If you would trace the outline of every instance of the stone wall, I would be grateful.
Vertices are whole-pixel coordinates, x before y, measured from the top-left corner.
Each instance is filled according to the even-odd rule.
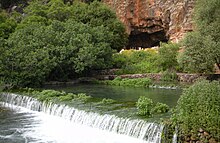
[[[177,73],[178,79],[178,81],[183,82],[193,83],[194,82],[199,79],[215,80],[219,80],[220,82],[220,74],[191,74],[181,73]],[[112,80],[117,77],[126,78],[149,78],[157,81],[161,80],[162,76],[162,74],[158,73],[148,73],[146,74],[135,74],[119,75],[120,76],[114,75],[96,75],[95,77],[100,80]]]

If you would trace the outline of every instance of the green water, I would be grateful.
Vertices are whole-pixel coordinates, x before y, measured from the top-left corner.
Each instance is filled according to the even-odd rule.
[[[169,105],[170,108],[175,107],[182,91],[183,90],[177,89],[161,89],[155,88],[133,87],[129,87],[115,86],[96,84],[73,84],[75,85],[71,85],[59,86],[55,85],[45,86],[44,89],[53,89],[67,92],[76,93],[86,93],[86,94],[91,96],[95,99],[100,99],[99,101],[104,98],[109,98],[114,100],[117,102],[114,104],[100,104],[100,102],[94,102],[82,103],[73,101],[71,105],[77,108],[88,111],[98,112],[102,114],[114,114],[118,116],[125,117],[139,118],[139,116],[137,116],[137,110],[135,105],[138,100],[139,96],[145,96],[153,100],[154,103],[160,102]],[[169,117],[171,113],[166,113],[166,114],[154,116],[154,119],[157,118]]]
[[[128,102],[136,102],[140,96],[145,96],[152,99],[155,102],[159,102],[164,103],[170,106],[170,107],[174,107],[176,105],[182,91],[183,90],[177,89],[158,89],[154,88],[134,87],[130,87],[112,86],[108,85],[92,84],[77,84],[73,85],[69,85],[61,86],[54,85],[46,86],[43,88],[50,89],[63,90],[63,91],[75,93],[85,93],[93,97],[100,98],[108,98],[113,99],[117,101]]]

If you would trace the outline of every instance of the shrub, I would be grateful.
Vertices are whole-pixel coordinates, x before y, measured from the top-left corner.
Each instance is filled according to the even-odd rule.
[[[68,93],[68,94],[61,96],[57,97],[59,98],[59,101],[70,101],[74,98],[75,94],[71,93]]]
[[[118,76],[113,80],[116,81],[121,81],[122,79],[122,78]]]
[[[145,116],[150,117],[151,115],[151,111],[153,107],[153,101],[150,99],[144,96],[141,96],[138,100],[136,104],[138,110],[138,114],[142,116]]]
[[[37,94],[37,99],[41,101],[50,101],[56,98],[57,97],[64,95],[66,93],[54,90],[44,90],[41,92],[37,92],[38,96]]]
[[[64,3],[63,0],[53,0],[46,2],[36,0],[38,1],[31,1],[24,11],[26,15],[21,21],[17,28],[15,29],[16,24],[14,20],[10,20],[5,14],[0,12],[0,74],[3,78],[5,84],[11,84],[22,87],[41,86],[45,81],[54,80],[64,81],[70,78],[78,77],[87,74],[92,70],[97,70],[109,68],[112,63],[112,55],[113,51],[121,49],[126,43],[127,35],[125,32],[125,28],[121,22],[117,18],[114,12],[101,2],[95,1],[89,4],[82,3],[78,1],[71,5]],[[3,38],[7,38],[6,46],[2,45]]]
[[[180,55],[179,60],[180,63],[186,72],[191,72],[208,73],[213,72],[214,66],[215,64],[220,70],[220,47],[219,49],[220,43],[220,24],[219,26],[220,20],[219,9],[220,5],[220,1],[218,0],[197,0],[196,3],[194,13],[194,19],[196,28],[194,32],[192,32],[188,33],[184,39],[183,44],[185,48],[182,54]]]
[[[212,57],[216,57],[212,54],[217,54],[219,53],[215,52],[213,46],[218,46],[216,45],[212,45],[215,43],[212,43],[211,39],[203,36],[203,35],[197,32],[192,32],[194,33],[188,33],[184,39],[183,43],[186,47],[183,52],[178,55],[178,59],[179,65],[183,68],[185,72],[194,73],[208,73],[213,72],[215,61],[216,60]]]
[[[126,78],[122,79],[119,77],[118,77],[113,80],[105,81],[104,83],[112,85],[125,86],[141,86],[145,87],[150,85],[151,83],[152,85],[152,80],[148,78],[142,78],[134,79],[130,79]]]
[[[143,116],[149,117],[153,115],[154,114],[158,114],[165,113],[169,111],[169,106],[163,103],[159,103],[159,102],[155,104],[152,100],[153,99],[150,99],[144,96],[140,96],[136,104],[136,106],[138,110],[137,114]]]
[[[87,102],[88,100],[92,98],[92,97],[87,95],[83,93],[80,93],[76,95],[75,94],[73,100],[78,100],[83,102]]]
[[[169,106],[165,104],[161,103],[158,102],[153,108],[151,112],[154,113],[165,113],[169,111]]]
[[[116,102],[115,100],[111,99],[103,98],[101,102],[99,103],[104,104],[112,104]]]
[[[178,80],[178,76],[177,76],[176,72],[172,72],[172,71],[167,70],[163,72],[162,75],[161,80],[164,81],[174,81]]]
[[[159,50],[159,54],[158,63],[159,66],[163,71],[167,70],[171,70],[169,69],[173,70],[177,69],[178,64],[177,59],[177,58],[179,47],[180,46],[174,43],[161,43]]]
[[[8,14],[4,11],[1,11],[0,9],[0,37],[5,38],[3,39],[7,39],[11,33],[13,33],[17,25],[16,21],[14,19],[10,18],[9,18]]]
[[[144,86],[145,87],[150,85],[151,83],[152,85],[152,80],[148,78],[143,78],[139,79],[135,79],[136,84],[134,85],[139,86]]]
[[[43,90],[41,91],[35,90],[31,88],[23,88],[19,89],[19,92],[21,92],[26,95],[30,96],[35,97],[39,100],[42,101],[71,101],[73,100],[85,102],[92,98],[92,97],[87,95],[83,93],[75,94],[71,93],[67,93],[63,91],[62,92],[54,90]]]
[[[211,136],[220,141],[220,108],[220,86],[219,82],[215,81],[211,82],[204,80],[199,82],[198,82],[193,85],[184,91],[183,94],[178,101],[178,104],[176,108],[175,114],[173,114],[172,118],[174,123],[179,127],[180,133],[184,135],[184,136],[188,135],[192,135],[197,136],[199,130],[201,129],[211,134]]]
[[[148,49],[150,50],[142,50],[138,51],[134,50],[125,50],[121,53],[114,54],[113,59],[113,67],[116,68],[121,68],[121,70],[117,73],[120,74],[127,74],[144,73],[159,72],[159,71],[156,60],[158,59],[158,54],[156,50]]]

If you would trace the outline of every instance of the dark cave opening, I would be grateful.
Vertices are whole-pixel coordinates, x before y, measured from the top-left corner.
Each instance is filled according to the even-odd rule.
[[[159,46],[160,42],[166,42],[168,41],[168,37],[167,37],[165,32],[163,31],[161,31],[150,34],[146,32],[137,32],[139,33],[132,31],[130,35],[129,36],[129,41],[127,46],[126,47],[130,49],[131,48],[148,48],[156,46]]]

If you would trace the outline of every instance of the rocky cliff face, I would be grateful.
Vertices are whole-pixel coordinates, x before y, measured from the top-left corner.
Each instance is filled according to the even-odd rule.
[[[195,0],[102,0],[116,11],[117,15],[120,19],[126,26],[127,33],[129,34],[129,42],[128,47],[150,47],[158,45],[160,41],[165,41],[170,40],[174,42],[178,42],[183,36],[187,32],[193,30],[192,21],[192,12],[195,4]]]

